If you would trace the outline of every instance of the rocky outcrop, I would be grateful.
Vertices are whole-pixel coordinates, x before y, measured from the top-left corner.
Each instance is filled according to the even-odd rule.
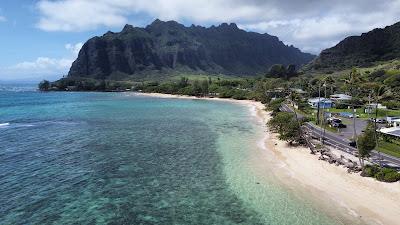
[[[219,26],[212,26],[208,28],[197,26],[186,27],[174,21],[165,22],[157,20],[145,28],[140,28],[127,25],[118,33],[108,32],[102,36],[92,38],[85,43],[79,53],[78,57],[72,65],[68,74],[69,77],[83,77],[99,79],[127,79],[131,77],[144,76],[155,73],[163,74],[183,71],[188,72],[234,75],[253,75],[266,73],[272,64],[294,64],[298,66],[308,63],[315,57],[310,54],[304,53],[292,46],[287,46],[276,37],[266,34],[262,34],[241,30],[234,23],[228,24],[224,23]]]
[[[392,60],[400,57],[400,22],[390,26],[388,26],[383,29],[375,29],[367,33],[364,33],[360,36],[352,36],[345,39],[335,46],[331,48],[322,51],[318,57],[310,64],[312,69],[319,70],[328,70],[345,69],[357,66],[364,67],[371,66],[374,62]]]

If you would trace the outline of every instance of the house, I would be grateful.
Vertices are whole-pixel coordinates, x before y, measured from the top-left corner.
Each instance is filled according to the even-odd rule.
[[[304,95],[308,93],[307,92],[299,88],[290,88],[290,90],[300,95]]]
[[[400,127],[393,127],[389,128],[382,128],[378,131],[381,132],[383,134],[393,137],[400,138]]]
[[[395,124],[394,124],[395,122],[398,127],[400,124],[400,116],[388,116],[387,115],[386,120],[388,123],[389,124],[393,126],[395,126]]]
[[[333,94],[335,95],[330,95],[330,99],[333,101],[337,102],[342,101],[348,101],[352,99],[352,96],[351,96],[344,94]]]
[[[308,104],[313,108],[318,108],[319,105],[319,108],[324,108],[324,109],[328,108],[332,108],[333,107],[333,103],[332,100],[324,98],[312,98],[308,100]]]
[[[388,117],[390,116],[386,117],[386,120],[389,125],[393,127],[400,127],[400,117]]]
[[[64,90],[69,91],[76,91],[78,89],[77,86],[66,86],[68,87]]]
[[[366,112],[364,113],[371,113],[375,112],[375,110],[376,108],[381,109],[387,109],[387,107],[382,105],[383,104],[377,103],[379,104],[375,103],[370,103],[372,104],[367,104],[365,107],[364,111]]]

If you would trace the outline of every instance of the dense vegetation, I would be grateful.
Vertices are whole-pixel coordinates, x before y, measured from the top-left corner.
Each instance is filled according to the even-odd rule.
[[[377,165],[366,165],[362,173],[361,172],[361,176],[369,177],[373,177],[380,181],[389,182],[395,182],[400,180],[400,172],[399,174],[396,170],[388,168],[382,168]]]

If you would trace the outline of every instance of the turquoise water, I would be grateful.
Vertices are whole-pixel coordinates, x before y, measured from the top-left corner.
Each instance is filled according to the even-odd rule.
[[[342,224],[341,220],[325,214],[309,202],[290,193],[270,178],[258,180],[251,162],[252,153],[259,150],[254,143],[263,135],[259,125],[251,116],[247,107],[231,103],[199,100],[160,99],[121,93],[43,93],[12,90],[14,91],[0,91],[0,224]]]

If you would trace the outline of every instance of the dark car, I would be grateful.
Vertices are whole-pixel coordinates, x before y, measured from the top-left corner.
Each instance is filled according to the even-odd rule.
[[[356,148],[357,146],[357,145],[356,141],[352,141],[348,143],[349,145],[350,146]]]
[[[339,128],[345,128],[348,127],[344,124],[335,122],[332,122],[331,125],[332,127]]]

